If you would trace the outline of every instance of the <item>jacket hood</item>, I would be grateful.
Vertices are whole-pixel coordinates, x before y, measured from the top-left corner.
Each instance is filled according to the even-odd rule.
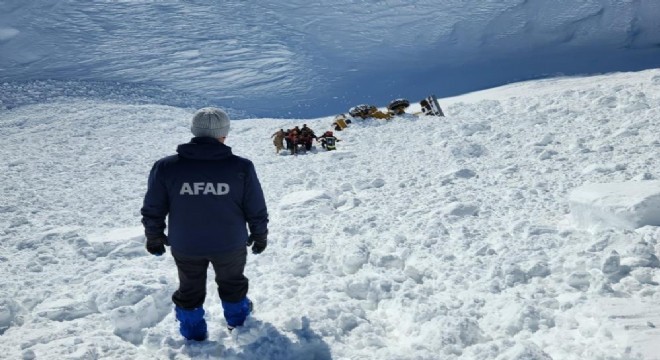
[[[177,153],[181,156],[185,158],[200,160],[218,160],[226,158],[232,155],[231,147],[228,146],[220,142],[216,139],[208,137],[193,137],[189,143],[179,145],[177,148]]]

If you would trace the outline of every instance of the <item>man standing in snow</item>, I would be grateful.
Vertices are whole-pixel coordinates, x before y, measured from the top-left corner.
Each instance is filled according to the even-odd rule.
[[[146,238],[146,248],[149,253],[159,256],[165,253],[165,245],[169,245],[178,270],[179,288],[172,296],[181,334],[187,339],[201,341],[208,338],[203,306],[206,294],[206,276],[209,263],[213,266],[224,315],[229,329],[242,325],[252,309],[252,302],[247,298],[248,280],[243,274],[247,256],[247,244],[255,255],[261,253],[267,247],[268,213],[262,189],[252,162],[232,154],[231,148],[224,144],[230,128],[230,121],[226,113],[217,108],[204,108],[194,113],[191,129],[194,136],[190,143],[178,145],[177,155],[168,156],[156,162],[150,172],[147,190],[141,212]],[[164,235],[168,216],[168,235]]]

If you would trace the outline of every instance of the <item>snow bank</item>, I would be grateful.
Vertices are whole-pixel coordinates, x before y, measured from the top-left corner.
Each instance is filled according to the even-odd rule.
[[[641,182],[605,183],[597,184],[587,184],[573,190],[570,196],[570,204],[572,217],[579,227],[596,228],[606,228],[635,229],[647,225],[660,226],[660,181],[643,181]]]

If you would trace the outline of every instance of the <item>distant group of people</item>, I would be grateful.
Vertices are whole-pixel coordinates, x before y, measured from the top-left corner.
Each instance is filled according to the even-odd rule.
[[[307,151],[311,150],[314,141],[321,142],[322,148],[329,151],[336,149],[336,142],[341,140],[335,138],[331,130],[324,132],[321,136],[317,136],[313,130],[304,123],[302,127],[296,126],[292,129],[280,129],[270,136],[272,137],[273,143],[276,148],[276,155],[286,148],[293,155],[297,154],[302,151]]]
[[[350,108],[347,115],[342,113],[336,116],[331,125],[334,131],[342,131],[356,120],[364,120],[372,118],[382,120],[387,120],[397,117],[416,117],[421,114],[430,115],[445,116],[437,104],[436,97],[432,95],[421,101],[422,111],[417,113],[407,113],[406,109],[410,106],[410,102],[406,99],[400,98],[392,100],[387,106],[387,112],[379,110],[375,105],[361,104]],[[314,132],[305,123],[301,128],[297,126],[292,129],[281,129],[271,135],[277,154],[286,148],[293,156],[301,151],[307,151],[311,149],[314,140],[321,143],[323,149],[330,151],[336,149],[336,143],[341,140],[334,136],[333,131],[326,131],[322,136],[316,136]]]

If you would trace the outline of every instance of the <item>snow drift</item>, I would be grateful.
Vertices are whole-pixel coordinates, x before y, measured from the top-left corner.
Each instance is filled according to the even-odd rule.
[[[655,226],[660,226],[660,181],[641,181],[639,182],[592,184],[584,185],[574,190],[570,195],[571,213],[579,226],[588,227],[635,229],[646,225]]]

